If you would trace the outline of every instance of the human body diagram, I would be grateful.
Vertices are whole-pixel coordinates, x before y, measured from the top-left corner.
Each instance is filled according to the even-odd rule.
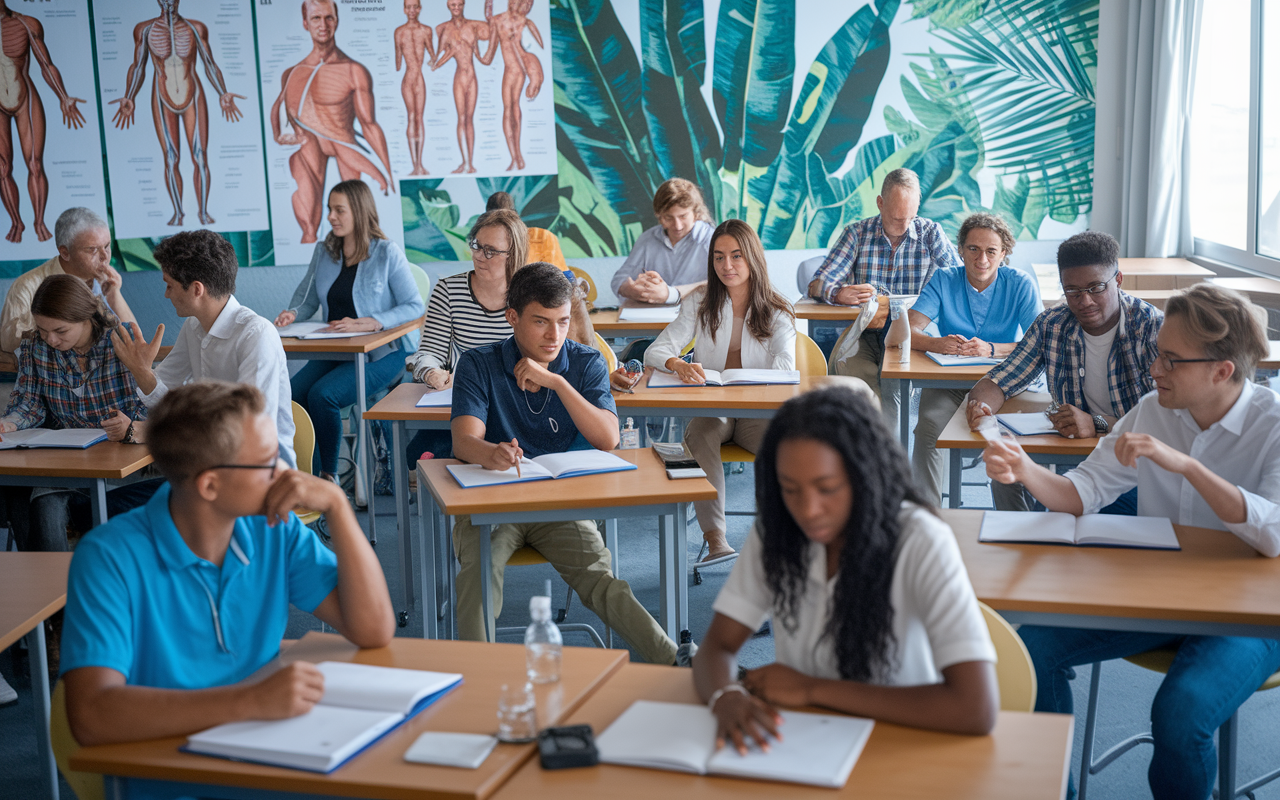
[[[308,0],[303,5],[304,27],[312,36],[313,50],[300,62],[282,72],[281,91],[270,112],[274,139],[278,144],[299,147],[289,158],[289,167],[297,187],[292,197],[293,211],[302,231],[302,243],[315,243],[323,212],[325,175],[330,158],[335,159],[341,180],[359,179],[362,173],[374,179],[385,195],[389,193],[392,172],[385,134],[376,120],[373,83],[369,70],[338,48],[335,39],[338,22],[337,6],[328,0]],[[383,165],[385,173],[368,157],[371,148]],[[354,123],[358,121],[366,146],[358,141]],[[285,132],[281,117],[282,108],[292,132]]]
[[[412,161],[411,177],[429,174],[422,164],[422,153],[424,136],[423,115],[426,97],[426,86],[422,70],[425,55],[428,63],[435,60],[436,54],[433,44],[433,28],[419,22],[418,17],[421,11],[421,0],[405,0],[404,9],[408,21],[394,31],[396,71],[401,70],[402,62],[406,70],[401,89],[407,113],[408,121],[406,134]]]
[[[540,61],[537,56],[527,51],[522,43],[523,33],[527,27],[539,47],[545,48],[538,28],[527,16],[533,5],[533,0],[510,0],[508,10],[497,15],[492,14],[492,0],[486,0],[486,13],[492,32],[502,49],[504,69],[502,80],[503,127],[504,135],[512,159],[506,170],[524,170],[525,164],[520,148],[522,113],[520,102],[522,92],[531,100],[538,96],[544,77]]]
[[[48,179],[42,167],[46,136],[46,119],[43,105],[30,74],[32,55],[38,64],[44,79],[59,99],[63,124],[72,129],[82,128],[86,122],[76,104],[87,102],[69,95],[45,44],[43,27],[36,18],[10,10],[4,0],[0,0],[0,199],[11,220],[11,227],[5,238],[12,243],[20,242],[25,226],[20,216],[18,187],[13,177],[14,158],[12,132],[16,128],[23,159],[28,171],[28,189],[33,209],[33,225],[39,242],[48,241],[52,236],[44,221],[44,213],[49,191]]]
[[[137,97],[146,78],[146,65],[149,60],[153,68],[151,107],[157,136],[163,153],[166,185],[173,208],[169,226],[182,226],[184,220],[182,179],[179,167],[181,148],[180,136],[184,134],[193,164],[192,185],[197,198],[199,220],[204,226],[216,222],[208,213],[210,178],[208,162],[209,140],[209,118],[204,86],[197,73],[197,62],[202,61],[206,77],[218,97],[221,112],[228,123],[239,121],[242,115],[234,100],[246,97],[229,92],[210,48],[208,30],[204,23],[181,16],[178,10],[180,0],[158,0],[161,16],[138,23],[134,30],[134,58],[127,72],[125,95],[109,102],[119,106],[112,120],[117,128],[126,129],[133,124]]]

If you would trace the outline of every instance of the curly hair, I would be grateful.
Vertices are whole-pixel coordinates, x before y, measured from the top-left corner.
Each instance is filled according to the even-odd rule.
[[[823,636],[832,641],[841,678],[866,682],[885,676],[894,664],[893,608],[890,603],[890,591],[900,536],[899,510],[904,500],[930,508],[913,484],[907,455],[883,420],[881,410],[864,397],[842,386],[810,391],[785,403],[774,417],[764,437],[755,461],[757,523],[762,539],[766,581],[773,596],[775,618],[790,631],[795,631],[809,567],[810,542],[785,505],[777,472],[777,450],[783,441],[806,439],[822,443],[839,453],[855,499],[842,538],[833,599]]]
[[[968,234],[974,229],[985,229],[994,233],[1001,239],[1001,247],[1005,254],[1001,262],[1004,266],[1008,264],[1009,256],[1014,250],[1016,240],[1010,228],[1001,215],[995,213],[977,212],[967,217],[962,224],[957,235],[957,245],[962,254],[966,243]]]
[[[234,294],[238,267],[234,248],[231,243],[220,235],[207,229],[198,229],[179,233],[162,241],[153,251],[153,256],[160,266],[163,272],[187,290],[193,282],[200,281],[209,294],[216,298],[224,298]]]

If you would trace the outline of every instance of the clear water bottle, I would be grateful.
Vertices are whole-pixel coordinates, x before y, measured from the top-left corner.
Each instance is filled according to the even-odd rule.
[[[532,620],[526,631],[525,637],[527,677],[531,682],[537,684],[552,683],[559,680],[562,654],[562,638],[559,628],[552,622],[550,596],[533,596],[530,601],[530,612]]]
[[[633,418],[627,416],[625,426],[620,433],[619,449],[639,449],[639,431],[634,426]]]

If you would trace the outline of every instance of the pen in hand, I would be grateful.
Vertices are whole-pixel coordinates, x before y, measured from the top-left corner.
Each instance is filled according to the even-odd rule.
[[[515,465],[517,473],[518,478],[522,478],[520,466],[520,457],[517,451],[516,461]],[[513,447],[518,448],[518,443],[517,439],[513,438],[512,443]]]

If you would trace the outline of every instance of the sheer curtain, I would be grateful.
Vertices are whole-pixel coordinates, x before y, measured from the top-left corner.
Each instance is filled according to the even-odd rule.
[[[1189,137],[1198,26],[1204,0],[1130,0],[1128,10],[1124,82],[1124,124],[1122,134],[1121,219],[1119,241],[1122,254],[1134,257],[1162,257],[1191,254],[1193,245],[1190,222]]]

